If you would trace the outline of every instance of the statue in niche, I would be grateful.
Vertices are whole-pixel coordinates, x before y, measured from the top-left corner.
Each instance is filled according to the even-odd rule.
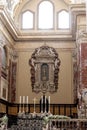
[[[55,49],[51,47],[49,47],[45,45],[39,48],[36,48],[31,57],[29,61],[29,65],[31,66],[30,73],[31,71],[31,79],[32,91],[36,93],[42,92],[44,94],[47,92],[53,93],[57,91],[58,87],[58,77],[60,62],[60,58],[59,60],[58,55]]]

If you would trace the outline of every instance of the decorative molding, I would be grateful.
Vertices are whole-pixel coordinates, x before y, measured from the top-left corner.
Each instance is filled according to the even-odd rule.
[[[31,57],[29,61],[29,65],[31,66],[31,71],[30,69],[31,75],[31,79],[32,91],[37,93],[40,92],[44,93],[48,92],[53,93],[57,91],[58,87],[58,75],[59,71],[60,61],[58,57],[58,55],[55,49],[51,47],[49,47],[45,45],[41,47],[36,49],[35,50]]]

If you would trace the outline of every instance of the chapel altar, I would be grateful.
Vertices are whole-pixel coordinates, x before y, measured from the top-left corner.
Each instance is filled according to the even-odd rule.
[[[84,0],[43,0],[0,0],[0,63],[0,130],[87,130],[87,24],[87,2]],[[51,16],[46,12],[51,13],[52,18],[48,24],[48,26],[51,22],[51,28],[40,28],[40,17],[45,26],[45,20],[50,17],[45,17],[43,21],[41,17],[46,15]],[[45,15],[43,13],[40,15],[41,8],[44,4],[48,5]],[[61,26],[64,25],[65,21],[68,22],[68,26]],[[62,16],[69,16],[65,18],[63,17],[64,20],[61,21]],[[28,20],[28,27],[27,29],[26,24]],[[48,10],[50,6],[52,10]],[[31,27],[29,23],[31,19]]]

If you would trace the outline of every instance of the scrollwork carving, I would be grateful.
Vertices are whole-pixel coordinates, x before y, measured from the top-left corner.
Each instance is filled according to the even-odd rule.
[[[50,92],[52,93],[57,91],[58,87],[58,77],[60,62],[60,58],[59,60],[58,55],[55,49],[51,47],[45,46],[43,46],[39,48],[36,48],[31,57],[29,61],[29,65],[31,66],[30,74],[31,72],[31,83],[33,92],[37,92],[35,93],[41,92],[43,93]]]

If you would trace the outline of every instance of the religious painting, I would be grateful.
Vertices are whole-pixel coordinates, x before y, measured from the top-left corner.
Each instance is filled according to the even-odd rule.
[[[43,63],[41,66],[41,80],[44,81],[48,81],[49,73],[49,67],[47,63]]]
[[[58,56],[58,54],[54,48],[44,45],[45,46],[42,46],[38,48],[37,47],[31,56],[31,58],[29,60],[29,64],[31,68],[30,69],[31,77],[31,81],[32,91],[36,93],[42,92],[44,94],[47,92],[53,93],[57,91],[58,87],[58,76],[59,72],[60,60]]]

